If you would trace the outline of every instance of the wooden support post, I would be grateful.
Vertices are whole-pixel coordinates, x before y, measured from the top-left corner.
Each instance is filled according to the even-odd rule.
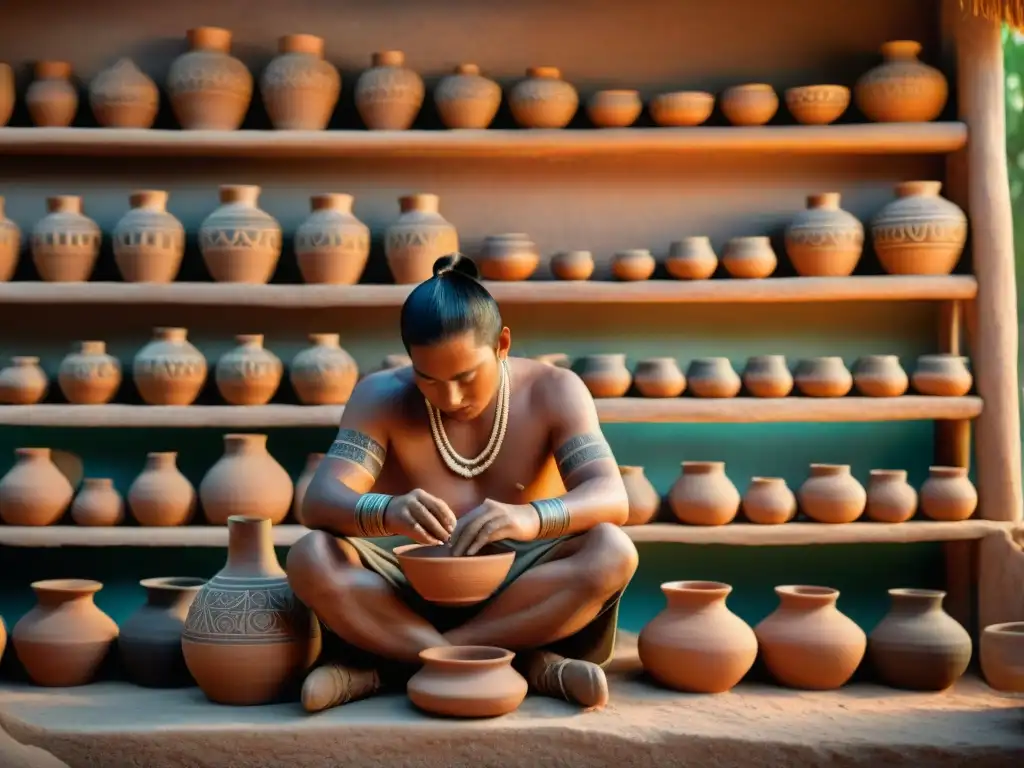
[[[971,437],[971,420],[941,420],[934,423],[934,463],[940,466],[959,466],[970,469]],[[940,352],[960,355],[963,320],[963,302],[954,300],[940,303],[938,346]]]

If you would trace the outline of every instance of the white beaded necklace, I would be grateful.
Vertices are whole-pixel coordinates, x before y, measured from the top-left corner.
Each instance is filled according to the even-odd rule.
[[[430,422],[432,436],[439,453],[449,470],[468,480],[483,473],[494,463],[500,451],[507,430],[510,396],[510,376],[507,360],[501,360],[499,389],[495,409],[495,418],[490,437],[487,444],[478,456],[471,458],[462,457],[451,444],[445,432],[440,413],[429,401],[425,400]]]

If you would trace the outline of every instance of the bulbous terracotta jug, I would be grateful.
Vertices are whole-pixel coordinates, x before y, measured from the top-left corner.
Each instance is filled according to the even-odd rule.
[[[353,358],[340,345],[340,336],[336,333],[309,334],[311,346],[299,352],[290,364],[290,382],[300,402],[306,405],[322,405],[345,404],[351,395],[359,376],[358,366]]]
[[[920,42],[909,40],[896,40],[884,43],[881,48],[884,62],[865,73],[856,83],[854,93],[857,106],[868,119],[875,122],[928,122],[937,118],[944,108],[948,97],[948,83],[941,71],[917,60],[922,48]]]
[[[989,686],[998,691],[1014,693],[1024,693],[1024,622],[1010,622],[986,626],[982,633],[980,643],[980,664],[985,679]]]
[[[872,469],[866,491],[866,515],[870,520],[887,523],[898,523],[911,519],[916,511],[918,503],[918,492],[907,482],[907,470]]]
[[[193,577],[162,577],[145,579],[139,582],[146,592],[146,602],[121,625],[118,646],[122,662],[132,682],[141,686],[159,688],[186,686],[194,683],[185,664],[182,648],[181,637],[188,611],[198,592],[207,580]]]
[[[221,205],[202,222],[198,234],[199,248],[208,271],[214,281],[253,284],[266,284],[274,274],[281,252],[282,244],[281,228],[277,221],[257,205],[261,189],[254,185],[221,185],[219,193]]]
[[[865,510],[867,498],[865,489],[851,474],[849,465],[811,464],[809,476],[801,486],[798,492],[798,501],[802,512],[816,522],[832,524],[848,523],[857,520]]]
[[[58,371],[58,382],[61,390],[68,402],[73,404],[94,405],[106,404],[112,400],[118,392],[122,379],[121,365],[117,358],[107,353],[105,341],[81,341],[76,350],[67,355],[61,362]]]
[[[196,505],[196,493],[191,483],[178,469],[176,464],[177,452],[153,452],[148,454],[144,469],[133,482],[127,494],[127,500],[132,515],[141,526],[174,526],[188,524],[194,516]]]
[[[775,271],[778,261],[769,238],[765,236],[732,237],[727,243],[721,259],[722,264],[731,277],[742,279],[761,279],[770,277]]]
[[[725,461],[683,461],[681,465],[681,474],[669,491],[668,502],[675,516],[685,524],[711,526],[724,525],[732,521],[738,513],[741,499],[738,491],[725,472]]]
[[[779,100],[773,86],[763,83],[747,83],[728,88],[720,95],[719,104],[723,114],[733,126],[758,126],[766,124],[775,116],[779,106]]]
[[[267,434],[225,434],[224,439],[224,454],[207,472],[199,486],[199,495],[205,517],[210,524],[223,525],[233,516],[244,515],[249,517],[266,519],[275,524],[282,522],[287,515],[292,503],[294,490],[290,476],[267,450]]]
[[[326,128],[340,95],[341,79],[337,69],[324,59],[324,38],[309,34],[289,34],[278,38],[278,55],[268,64],[260,79],[261,96],[274,129],[287,130],[322,130]]]
[[[45,398],[48,391],[49,383],[47,376],[39,364],[39,358],[35,356],[16,356],[11,358],[12,365],[0,370],[0,404],[19,405],[29,405],[38,403]]]
[[[849,393],[853,385],[853,377],[840,356],[826,356],[800,360],[793,376],[797,388],[802,395],[810,397],[843,397]]]
[[[312,453],[308,455],[306,464],[300,475],[296,481],[295,486],[292,508],[292,515],[297,523],[304,524],[302,516],[302,506],[307,489],[325,455],[322,453]]]
[[[188,130],[211,130],[228,131],[237,130],[243,122],[251,100],[253,88],[253,77],[245,65],[239,60],[230,55],[232,33],[227,29],[203,26],[187,30],[188,51],[175,58],[168,71],[167,86],[173,111],[182,128]]]
[[[485,237],[477,262],[481,277],[486,280],[505,281],[521,281],[529,279],[537,269],[540,261],[540,255],[535,243],[524,233],[503,233]]]
[[[581,281],[588,280],[593,274],[595,267],[592,252],[584,250],[571,250],[557,253],[552,258],[550,262],[551,271],[556,279],[569,281]]]
[[[959,397],[969,393],[973,384],[973,377],[967,365],[967,358],[959,355],[943,354],[923,355],[919,357],[911,379],[913,387],[919,394],[932,396]]]
[[[742,385],[740,377],[733,368],[729,359],[722,357],[698,358],[691,361],[686,373],[687,386],[690,393],[697,397],[718,398],[729,398],[734,397],[740,392]]]
[[[169,283],[174,281],[180,271],[185,249],[185,231],[180,221],[166,210],[169,194],[164,190],[139,190],[132,193],[129,198],[131,208],[115,226],[112,236],[115,260],[122,277],[127,282]]]
[[[853,367],[852,373],[854,386],[859,394],[869,397],[897,397],[906,393],[909,385],[909,378],[901,366],[897,355],[868,355],[858,358]]]
[[[220,357],[215,368],[215,380],[219,393],[228,404],[239,406],[251,406],[264,405],[269,402],[279,387],[283,374],[283,364],[275,354],[263,347],[263,334],[240,334],[235,337],[238,345]]]
[[[352,214],[353,196],[348,194],[329,193],[311,196],[311,214],[295,231],[294,248],[300,271],[305,283],[342,284],[357,284],[364,270],[370,253],[370,229]]]
[[[929,477],[920,489],[920,503],[922,514],[931,519],[941,521],[961,521],[970,518],[978,507],[978,492],[968,477],[968,469],[961,467],[934,466],[929,468]]]
[[[785,236],[786,252],[798,275],[807,277],[820,276],[838,277],[852,275],[861,257],[864,241],[864,227],[858,219],[840,207],[840,194],[832,192],[812,195],[807,198],[807,208],[795,216],[786,229]]]
[[[434,99],[441,122],[449,129],[486,129],[492,123],[500,105],[502,96],[501,87],[494,81],[482,76],[478,65],[470,63],[457,65],[452,74],[442,77],[434,91]]]
[[[439,212],[439,196],[431,194],[416,194],[400,197],[400,216],[386,229],[384,248],[389,269],[396,284],[407,284],[423,282],[431,277],[434,262],[442,256],[459,251],[459,241],[457,231]]]
[[[46,203],[48,213],[34,225],[30,241],[33,263],[41,279],[50,282],[80,282],[89,281],[99,254],[102,236],[97,224],[82,213],[82,197],[70,195],[48,196]]]
[[[126,128],[147,129],[152,126],[159,108],[159,91],[154,81],[138,68],[130,58],[121,58],[110,67],[100,72],[91,82],[89,88],[89,102],[93,114],[100,126],[110,128]]]
[[[628,516],[626,525],[639,525],[649,523],[657,514],[661,504],[661,498],[657,491],[646,476],[642,466],[619,466],[619,471],[626,489],[629,506]]]
[[[628,391],[632,382],[632,375],[626,366],[626,355],[622,353],[584,355],[577,361],[577,372],[594,398],[615,398],[624,396]]]
[[[686,379],[679,367],[675,358],[669,357],[656,357],[641,360],[637,362],[633,375],[633,382],[638,392],[644,397],[661,398],[667,398],[678,397],[686,389]]]
[[[577,112],[579,101],[578,93],[572,85],[562,79],[561,72],[557,67],[540,66],[527,68],[527,77],[513,86],[508,95],[508,102],[514,120],[521,128],[535,128],[556,129],[566,127]]]
[[[81,489],[73,501],[70,514],[75,524],[81,526],[112,526],[120,524],[124,518],[124,501],[114,486],[112,478],[84,478]]]
[[[742,497],[741,504],[745,517],[752,523],[769,525],[787,523],[795,517],[797,510],[796,498],[783,477],[753,477],[748,488]]]
[[[504,649],[480,646],[448,646],[424,650],[418,654],[424,666],[407,682],[407,695],[414,705],[433,714],[452,717],[473,718],[497,717],[515,711],[525,699],[528,688],[527,681],[510,665],[515,654]]]
[[[0,195],[0,282],[7,282],[12,278],[18,263],[21,247],[21,231],[17,224],[5,216],[5,199]],[[0,84],[0,92],[2,92],[2,84]]]
[[[189,405],[193,403],[205,383],[207,375],[207,363],[205,358],[194,345],[187,341],[187,328],[155,328],[153,339],[136,354],[133,363],[133,379],[142,400],[149,405]]]
[[[612,274],[619,281],[641,281],[649,279],[653,274],[656,268],[656,261],[648,249],[625,249],[614,254],[611,264]]]
[[[967,219],[962,209],[952,202],[940,196],[942,183],[938,181],[907,181],[896,185],[897,199],[886,205],[872,221],[871,228],[875,251],[884,270],[892,275],[947,275],[952,273],[962,253],[967,238]]]
[[[53,462],[51,448],[19,448],[15,450],[16,463],[0,480],[0,519],[8,525],[27,526],[46,526],[58,522],[70,505],[74,491],[69,481]]]
[[[401,50],[378,51],[372,55],[372,66],[360,74],[355,87],[355,103],[361,119],[369,130],[405,130],[411,127],[420,111],[425,95],[424,83],[419,74],[405,66],[405,55]]]
[[[40,61],[35,64],[34,70],[35,78],[26,91],[25,96],[25,103],[33,123],[36,127],[69,127],[73,121],[78,108],[79,101],[77,89],[70,81],[72,66],[66,61]]]
[[[718,258],[707,236],[692,236],[671,243],[668,254],[664,262],[665,268],[669,275],[677,279],[694,280],[710,279],[718,267]]]
[[[755,397],[768,398],[779,398],[788,396],[792,391],[794,384],[794,379],[788,367],[785,355],[754,355],[748,359],[741,378],[743,385],[749,393]]]

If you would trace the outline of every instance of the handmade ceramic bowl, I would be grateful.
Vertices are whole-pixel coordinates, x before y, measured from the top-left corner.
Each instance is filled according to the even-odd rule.
[[[453,557],[448,546],[412,544],[397,547],[394,551],[403,572],[415,591],[427,601],[442,605],[471,605],[485,600],[495,592],[508,574],[514,559],[514,552],[500,550],[496,548],[485,548],[478,555]]]

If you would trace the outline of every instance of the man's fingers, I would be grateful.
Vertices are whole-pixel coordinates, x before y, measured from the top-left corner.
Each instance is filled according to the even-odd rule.
[[[485,546],[500,538],[507,527],[507,520],[502,519],[493,519],[481,528],[465,553],[468,557],[476,554]]]
[[[410,500],[408,506],[408,510],[414,522],[420,526],[429,535],[439,542],[444,542],[449,540],[449,534],[443,525],[425,505],[415,500]]]
[[[419,490],[416,495],[416,500],[422,504],[433,513],[434,517],[450,532],[453,531],[457,523],[456,515],[444,501],[424,491]]]
[[[437,545],[441,543],[433,536],[426,532],[422,525],[412,520],[409,527],[410,529],[411,537],[418,543],[428,545]]]
[[[452,552],[453,556],[460,556],[468,554],[468,549],[475,541],[481,530],[490,522],[494,519],[494,513],[489,514],[485,513],[472,520],[465,528],[460,531],[457,541],[452,548]]]

